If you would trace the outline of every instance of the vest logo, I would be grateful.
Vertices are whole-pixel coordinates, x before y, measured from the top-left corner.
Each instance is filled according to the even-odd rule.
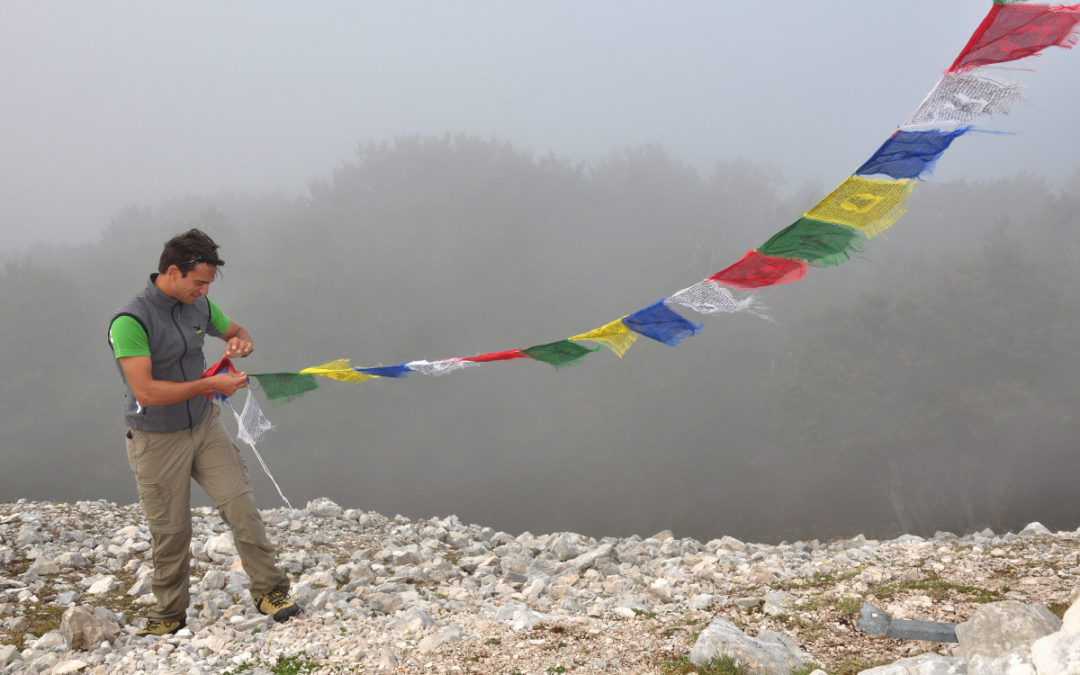
[[[197,325],[195,327],[194,325],[195,334],[198,335],[203,333],[203,330],[201,326]]]

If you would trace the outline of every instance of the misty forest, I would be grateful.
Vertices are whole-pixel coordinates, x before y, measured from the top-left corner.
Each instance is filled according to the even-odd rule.
[[[561,370],[527,360],[492,364],[437,378],[420,375],[352,384],[320,379],[320,388],[280,407],[260,400],[275,428],[258,447],[294,506],[324,495],[344,506],[418,518],[450,514],[510,532],[571,530],[597,536],[649,535],[661,529],[705,540],[726,534],[757,541],[1018,528],[1031,521],[1069,530],[1078,524],[1080,275],[1080,173],[1054,182],[1028,174],[988,183],[922,183],[907,215],[845,266],[812,270],[806,280],[759,293],[773,322],[746,314],[703,317],[678,309],[707,327],[675,349],[643,338],[621,359],[607,349]],[[340,357],[364,366],[463,356],[553,342],[615,320],[720,270],[790,223],[831,189],[824,185],[785,186],[781,171],[741,161],[719,162],[707,172],[690,167],[658,146],[635,147],[586,164],[535,154],[504,141],[450,134],[360,145],[353,159],[311,183],[303,196],[231,194],[186,197],[120,211],[91,244],[37,246],[0,255],[1,499],[137,501],[124,450],[120,379],[105,337],[114,309],[143,287],[167,237],[195,226],[211,234],[226,262],[209,295],[230,317],[253,333],[257,352],[236,365],[255,373],[295,371]],[[262,509],[282,504],[248,448],[243,449]],[[217,361],[222,343],[209,340],[206,360]]]

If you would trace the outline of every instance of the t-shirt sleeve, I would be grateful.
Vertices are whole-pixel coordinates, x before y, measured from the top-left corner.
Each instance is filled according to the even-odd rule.
[[[113,348],[115,358],[135,356],[150,356],[150,351],[148,337],[141,324],[134,317],[123,315],[115,318],[109,328],[109,341]]]
[[[210,309],[210,326],[207,333],[216,336],[221,336],[227,331],[231,323],[231,321],[214,302],[207,298]]]

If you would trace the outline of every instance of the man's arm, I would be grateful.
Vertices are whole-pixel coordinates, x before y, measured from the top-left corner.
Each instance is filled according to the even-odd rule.
[[[151,357],[147,356],[131,356],[118,359],[127,381],[138,403],[144,407],[168,405],[188,400],[201,394],[216,393],[231,396],[238,390],[246,386],[247,382],[246,373],[221,373],[211,377],[185,382],[176,382],[154,379],[152,373]]]
[[[228,329],[219,337],[226,342],[225,356],[230,358],[235,357],[245,357],[253,351],[253,342],[250,333],[240,325],[235,322],[230,322]]]

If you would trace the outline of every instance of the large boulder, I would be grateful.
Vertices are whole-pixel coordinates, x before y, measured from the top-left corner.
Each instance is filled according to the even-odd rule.
[[[117,622],[98,613],[93,608],[86,606],[78,606],[67,609],[62,616],[61,623],[61,632],[70,650],[90,650],[95,649],[103,642],[114,643],[120,634],[121,630]]]
[[[1077,600],[1064,614],[1061,630],[1057,632],[1039,639],[1032,645],[1031,658],[1034,667],[1040,675],[1064,673],[1080,673],[1080,600]]]
[[[960,653],[970,664],[981,661],[985,662],[1004,657],[1017,650],[1027,651],[1036,640],[1057,631],[1062,622],[1043,605],[1030,605],[1010,600],[981,605],[968,621],[956,625],[956,635],[959,643]]]
[[[1074,673],[1080,673],[1080,634],[1069,634],[1062,631],[1041,638],[1034,643],[1031,650],[1031,662],[1039,675]]]
[[[4,669],[7,665],[17,660],[21,660],[21,656],[17,648],[13,645],[2,645],[0,648],[0,670]]]
[[[1080,599],[1077,599],[1064,614],[1061,629],[1064,632],[1071,634],[1080,634]]]
[[[749,674],[788,675],[792,670],[805,666],[798,645],[787,637],[771,631],[761,631],[756,638],[749,637],[729,621],[717,618],[700,634],[691,651],[690,660],[694,665],[703,666],[716,658],[730,657]]]

